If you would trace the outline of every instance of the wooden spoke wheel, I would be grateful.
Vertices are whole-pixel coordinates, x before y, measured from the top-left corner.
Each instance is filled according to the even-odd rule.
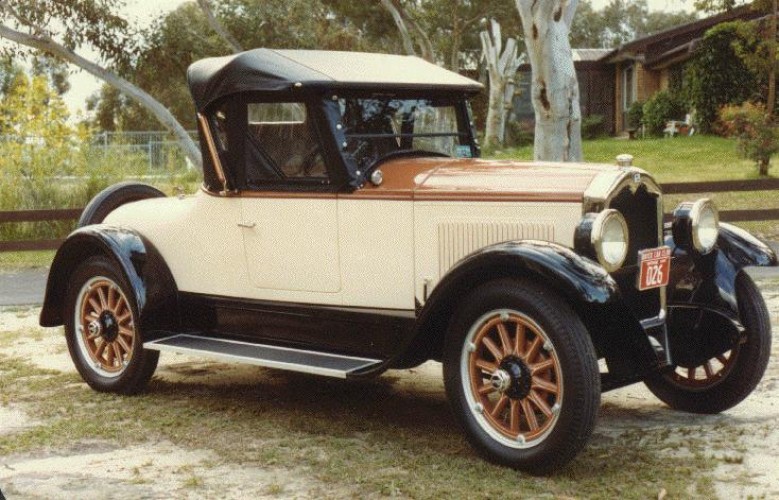
[[[104,377],[115,377],[121,374],[131,362],[137,338],[132,311],[124,294],[117,284],[107,277],[97,276],[88,280],[80,290],[75,308],[78,344],[85,358],[90,360],[94,371]]]
[[[473,325],[464,348],[467,352],[462,358],[463,381],[468,384],[469,398],[485,430],[507,445],[515,447],[529,447],[545,437],[556,421],[562,401],[563,393],[561,368],[551,341],[539,326],[528,317],[516,311],[499,310],[487,313]]]
[[[159,356],[158,352],[144,349],[142,332],[138,323],[139,314],[132,288],[113,260],[103,256],[94,256],[86,260],[74,270],[70,278],[65,302],[66,314],[65,331],[69,352],[80,375],[94,390],[134,395],[144,389],[155,371]]]
[[[717,384],[726,379],[735,364],[734,362],[738,355],[739,345],[736,345],[734,348],[705,362],[704,364],[697,366],[677,366],[670,376],[675,384],[681,387],[686,387],[692,390],[699,389],[705,389]]]
[[[593,430],[600,401],[600,383],[596,354],[586,329],[581,320],[565,301],[551,290],[529,280],[506,279],[485,283],[465,297],[448,330],[443,355],[445,388],[456,418],[472,446],[488,460],[536,474],[545,474],[563,467],[582,449]]]
[[[713,414],[728,410],[742,401],[753,391],[761,379],[767,366],[771,349],[771,330],[770,319],[766,305],[758,288],[746,273],[742,272],[736,276],[735,287],[739,316],[745,334],[727,350],[697,366],[679,365],[674,367],[673,371],[653,373],[644,382],[653,394],[672,408],[693,413]],[[687,332],[669,331],[670,335],[683,335]]]

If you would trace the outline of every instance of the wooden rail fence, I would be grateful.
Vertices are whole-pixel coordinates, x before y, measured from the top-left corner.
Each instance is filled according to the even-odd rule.
[[[661,185],[664,194],[689,194],[755,191],[776,191],[775,197],[779,197],[779,179],[755,179],[753,180],[700,182],[666,183]],[[8,211],[0,211],[0,223],[34,222],[78,219],[83,209],[78,207],[67,209]],[[779,208],[767,208],[763,209],[720,210],[720,220],[724,222],[733,222],[779,220]],[[0,252],[6,252],[57,249],[65,239],[47,240],[0,241]],[[666,214],[667,219],[671,214]]]

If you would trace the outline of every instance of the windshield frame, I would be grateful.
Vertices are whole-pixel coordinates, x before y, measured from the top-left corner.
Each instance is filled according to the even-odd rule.
[[[356,187],[362,186],[372,170],[383,163],[384,158],[390,159],[397,156],[392,154],[379,156],[369,163],[360,165],[348,149],[349,139],[371,137],[384,138],[454,136],[459,138],[459,145],[470,147],[470,157],[477,158],[481,155],[475,134],[467,94],[455,92],[418,92],[352,91],[332,93],[325,101],[326,114],[329,126],[337,143],[339,154],[353,180],[352,185]],[[424,133],[418,134],[396,133],[386,134],[382,133],[348,134],[345,125],[342,121],[341,106],[341,99],[356,99],[405,100],[421,99],[443,101],[454,110],[457,126],[457,133]],[[425,156],[436,157],[447,156],[439,152],[409,149],[407,150],[399,149],[395,152],[407,151],[410,156]]]

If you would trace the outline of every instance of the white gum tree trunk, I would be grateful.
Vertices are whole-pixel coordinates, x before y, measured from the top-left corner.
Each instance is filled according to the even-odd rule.
[[[480,34],[483,55],[487,64],[489,79],[489,101],[484,146],[486,147],[503,145],[505,138],[505,124],[508,112],[511,108],[515,84],[514,80],[520,61],[516,41],[509,37],[503,50],[500,25],[495,20],[491,20],[491,29],[485,29]]]
[[[521,18],[532,74],[531,94],[536,117],[534,152],[535,159],[549,161],[582,161],[581,130],[581,115],[578,86],[569,39],[571,23],[579,0],[515,0]]]

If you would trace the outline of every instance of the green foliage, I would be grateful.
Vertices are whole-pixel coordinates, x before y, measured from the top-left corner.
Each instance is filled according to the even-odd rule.
[[[7,210],[42,209],[82,207],[98,192],[107,186],[125,178],[149,174],[148,160],[146,154],[132,153],[112,155],[109,150],[91,141],[89,130],[75,129],[68,124],[68,113],[60,96],[44,74],[30,77],[20,72],[14,77],[0,102],[0,116],[5,117],[0,123],[0,211]],[[73,228],[73,221],[0,224],[0,239],[6,240],[62,238]],[[186,179],[189,174],[184,174],[182,170],[184,163],[181,158],[170,158],[166,170],[153,172],[168,183],[173,179]]]
[[[628,128],[633,129],[638,129],[641,125],[643,121],[644,117],[644,101],[637,101],[632,103],[627,112],[627,122]]]
[[[606,121],[604,116],[599,114],[594,114],[583,118],[581,125],[581,138],[590,140],[605,136],[609,133],[606,129]]]
[[[578,5],[571,29],[571,45],[575,48],[615,48],[622,44],[638,38],[695,20],[697,16],[693,13],[677,12],[650,11],[647,0],[630,1],[622,0],[613,0],[600,10],[595,10],[590,2],[585,0]]]
[[[507,120],[505,126],[505,147],[520,147],[530,145],[532,145],[534,141],[534,126],[532,122],[528,121]]]
[[[682,98],[667,91],[661,91],[656,93],[650,98],[646,102],[643,106],[643,116],[642,121],[650,135],[658,136],[662,135],[667,121],[677,119],[683,119],[687,112],[687,104]]]
[[[751,41],[744,37],[743,22],[722,23],[707,32],[690,62],[685,73],[684,84],[689,101],[696,111],[698,124],[702,132],[710,132],[716,122],[719,108],[726,104],[737,104],[755,96],[757,85],[757,77],[739,56],[736,47],[743,51],[755,49]]]
[[[746,102],[740,105],[732,105],[724,106],[720,112],[720,120],[724,135],[737,138],[738,150],[741,155],[756,162],[760,175],[767,175],[771,157],[779,151],[779,128],[769,115],[764,105]]]

